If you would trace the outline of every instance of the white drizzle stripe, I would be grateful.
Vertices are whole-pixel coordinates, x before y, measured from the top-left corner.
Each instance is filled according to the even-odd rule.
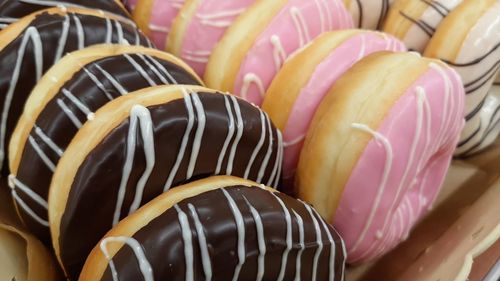
[[[100,66],[97,64],[95,64],[95,67],[108,79],[118,92],[122,95],[126,95],[128,92],[110,73],[106,71]]]
[[[236,150],[239,143],[243,134],[244,128],[243,118],[241,112],[239,104],[237,100],[234,96],[230,96],[231,101],[232,101],[236,116],[236,127],[237,131],[236,138],[232,144],[226,170],[226,172],[228,175],[232,174],[234,158],[235,158]]]
[[[197,128],[195,132],[195,136],[193,141],[192,150],[188,167],[187,172],[187,179],[190,179],[193,175],[200,149],[204,131],[206,123],[206,117],[203,105],[197,93],[192,92],[191,96],[193,100],[194,107],[196,110]]]
[[[210,14],[208,15],[196,14],[196,17],[199,18],[201,23],[208,26],[219,27],[227,27],[231,25],[233,21],[227,18],[237,16],[242,13],[245,9],[236,9],[238,10],[233,10],[225,11],[217,13]]]
[[[63,110],[66,115],[78,129],[82,127],[82,123],[79,120],[74,114],[68,107],[61,99],[57,99],[57,103],[59,107]]]
[[[317,280],[317,271],[319,260],[320,255],[323,249],[322,234],[320,229],[319,224],[312,211],[310,206],[307,204],[303,202],[303,204],[308,212],[310,216],[312,219],[316,234],[316,242],[318,246],[315,253],[313,261],[313,268],[312,273],[311,280]]]
[[[184,135],[182,139],[181,146],[175,162],[170,172],[164,187],[164,192],[170,189],[173,181],[176,175],[179,168],[181,162],[184,156],[189,139],[189,136],[193,128],[194,124],[194,114],[193,105],[189,94],[185,88],[182,88],[186,110],[188,114],[188,123]]]
[[[73,14],[73,19],[74,19],[77,32],[78,45],[78,49],[83,49],[85,46],[85,35],[82,24],[80,20],[76,14]]]
[[[11,105],[13,97],[19,78],[23,60],[29,40],[32,42],[34,49],[34,56],[36,67],[36,81],[39,81],[41,77],[43,68],[43,49],[40,35],[35,27],[30,26],[26,30],[17,53],[16,61],[9,87],[5,96],[5,100],[3,105],[0,132],[0,167],[2,166],[5,155],[5,143],[8,115]]]
[[[117,237],[107,237],[102,240],[99,245],[101,251],[105,257],[108,262],[112,275],[114,281],[118,281],[119,280],[117,271],[111,256],[109,254],[107,247],[108,243],[113,242],[118,242],[123,243],[129,246],[132,250],[139,264],[140,269],[144,279],[144,281],[154,281],[153,269],[150,264],[145,255],[143,248],[139,242],[133,238],[122,236]]]
[[[229,121],[228,126],[228,133],[227,135],[221,151],[219,155],[215,173],[216,175],[220,174],[222,168],[222,164],[226,154],[227,149],[231,140],[233,137],[235,130],[235,124],[233,115],[231,109],[231,107],[229,99],[226,94],[224,97],[225,105],[228,116]]]
[[[258,182],[262,182],[264,176],[271,156],[272,154],[272,149],[274,141],[274,137],[272,133],[271,123],[269,119],[270,118],[266,118],[267,127],[269,132],[270,132],[269,137],[269,143],[267,151],[258,174],[257,181]]]
[[[258,142],[251,155],[251,157],[245,170],[244,177],[246,179],[248,179],[250,172],[256,157],[258,153],[261,149],[264,143],[266,135],[267,135],[266,126],[266,118],[263,112],[259,111],[260,115],[261,125],[261,133],[260,138]]]
[[[149,69],[151,69],[154,73],[160,80],[162,83],[168,85],[169,83],[166,78],[162,75],[161,74],[158,69],[147,60],[143,54],[138,53],[139,58],[147,65]]]
[[[322,4],[319,2],[318,1],[320,0],[314,0],[318,10],[320,16],[321,28],[321,33],[325,32],[326,29],[324,23],[325,25],[325,22],[324,17]]]
[[[355,123],[351,125],[352,128],[369,134],[373,136],[376,142],[382,144],[386,154],[386,158],[382,180],[378,188],[377,195],[375,199],[374,205],[371,211],[363,229],[357,240],[351,250],[354,252],[364,239],[369,228],[373,220],[385,190],[388,179],[392,168],[393,154],[392,146],[386,137],[368,127],[367,125]]]
[[[46,200],[36,193],[29,187],[16,178],[14,175],[9,175],[8,179],[9,183],[9,187],[14,191],[15,191],[16,187],[38,204],[40,206],[44,208],[44,209],[48,209],[48,204]]]
[[[278,136],[280,145],[279,148],[279,164],[276,177],[275,180],[275,182],[273,186],[277,187],[281,178],[283,161],[284,153],[284,148],[282,136],[281,132],[278,129]]]
[[[298,251],[296,259],[296,268],[294,281],[300,281],[301,279],[301,260],[304,249],[305,251],[304,230],[304,225],[301,216],[296,213],[295,210],[292,210],[298,226],[299,236],[299,244],[300,248]]]
[[[243,83],[240,93],[241,97],[246,100],[248,100],[248,91],[251,85],[254,84],[256,85],[259,91],[261,97],[264,97],[265,93],[265,89],[262,80],[254,73],[249,73],[244,76]]]
[[[298,8],[294,6],[290,9],[290,13],[295,26],[299,34],[300,46],[303,47],[306,43],[311,41],[311,38],[309,32],[308,27],[304,18],[301,12]]]
[[[87,119],[92,120],[93,119],[93,115],[94,113],[85,105],[79,100],[68,90],[64,88],[61,89],[63,90],[61,90],[64,96],[65,96],[73,103],[74,103],[77,108],[83,113],[87,116]]]
[[[223,187],[222,192],[227,199],[235,220],[238,236],[238,263],[235,270],[232,280],[234,281],[238,280],[240,272],[242,267],[245,262],[245,256],[246,258],[245,251],[245,226],[242,214],[233,198],[231,196]]]
[[[15,191],[13,189],[11,193],[15,201],[20,205],[23,210],[42,226],[49,227],[49,223],[47,220],[43,219],[34,212],[18,195]]]
[[[150,176],[155,164],[155,157],[154,140],[152,119],[149,111],[146,107],[139,105],[134,105],[131,110],[130,115],[130,124],[127,138],[126,157],[122,172],[122,176],[118,193],[117,203],[115,207],[113,221],[113,225],[115,225],[119,222],[124,199],[127,186],[133,165],[135,154],[138,130],[139,128],[141,131],[141,136],[143,141],[144,151],[146,162],[146,168],[136,186],[136,190],[134,198],[129,210],[129,214],[138,209],[142,200],[143,192],[146,184]]]
[[[275,182],[274,186],[276,187],[277,185],[276,181],[279,181],[279,177],[280,175],[279,171],[278,171],[281,160],[282,154],[282,148],[283,144],[281,131],[277,130],[277,140],[278,150],[277,150],[275,163],[270,177],[269,180],[266,185],[269,186],[271,185],[273,181]]]
[[[70,24],[70,19],[68,15],[64,15],[64,21],[62,24],[62,29],[61,36],[58,43],[58,47],[56,53],[54,61],[54,65],[57,61],[59,61],[63,54],[64,49],[66,45]]]
[[[31,135],[28,138],[29,142],[40,158],[45,164],[52,172],[55,172],[56,165],[54,164],[40,147],[38,144]]]
[[[112,40],[112,34],[113,28],[110,19],[106,17],[105,22],[106,20],[106,32],[105,43],[107,44],[111,44]]]
[[[194,273],[193,269],[194,265],[194,256],[193,249],[192,234],[187,215],[182,211],[178,205],[174,205],[175,208],[178,214],[178,218],[181,228],[182,237],[184,246],[185,263],[186,265],[185,280],[190,281],[194,280]]]
[[[100,82],[96,76],[85,67],[82,67],[82,68],[89,77],[96,85],[106,96],[110,101],[114,99],[104,85]]]
[[[273,46],[273,56],[275,64],[276,71],[280,70],[287,57],[286,53],[280,39],[281,38],[276,35],[272,35],[270,39],[270,41]]]
[[[331,234],[327,225],[316,210],[312,209],[317,218],[321,223],[325,232],[326,232],[328,240],[330,244],[329,268],[329,280],[332,281],[335,279],[335,252],[336,254],[335,242]]]
[[[63,152],[63,150],[48,137],[43,131],[43,130],[36,125],[34,126],[35,134],[45,143],[60,157],[62,156]]]
[[[152,61],[155,66],[166,75],[171,82],[171,84],[178,84],[178,83],[166,68],[154,58],[152,57],[153,56],[145,55],[145,57]]]
[[[141,75],[149,84],[151,86],[157,86],[157,85],[151,78],[145,70],[128,54],[124,54],[124,56],[130,63]]]
[[[119,21],[115,20],[114,22],[117,30],[117,43],[122,44],[127,44],[126,40],[124,39],[123,30],[123,29]]]
[[[206,281],[210,281],[212,278],[212,266],[207,243],[204,229],[197,212],[195,207],[191,204],[187,204],[189,209],[192,217],[195,223],[195,226],[202,258],[202,263]]]
[[[278,202],[280,205],[285,215],[286,229],[286,247],[284,251],[282,256],[281,267],[279,275],[277,280],[281,280],[280,281],[284,280],[287,262],[289,253],[292,248],[292,224],[290,212],[289,212],[281,198],[279,198],[276,194],[272,193],[271,193]],[[315,280],[317,279],[312,279]]]
[[[265,271],[265,260],[266,250],[265,237],[264,228],[261,217],[258,211],[253,207],[245,196],[243,196],[246,203],[249,208],[253,218],[256,225],[257,237],[259,253],[258,260],[258,267],[256,281],[262,281]]]

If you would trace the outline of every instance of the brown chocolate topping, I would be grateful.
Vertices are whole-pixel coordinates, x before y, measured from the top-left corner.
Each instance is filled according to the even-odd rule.
[[[180,154],[182,160],[171,186],[175,187],[184,183],[216,174],[244,177],[252,155],[255,150],[255,160],[250,167],[247,178],[267,184],[276,184],[279,178],[282,145],[280,133],[270,123],[266,115],[256,107],[244,101],[228,95],[208,93],[188,94],[184,99],[179,99],[163,104],[149,107],[154,133],[155,160],[154,167],[144,189],[141,205],[149,201],[164,192],[167,180]],[[127,138],[130,122],[128,118],[110,133],[88,156],[79,168],[72,185],[61,221],[59,242],[61,259],[69,275],[74,279],[79,273],[87,256],[98,241],[113,225],[113,218],[117,204],[119,188],[127,155]],[[125,217],[128,213],[136,192],[138,182],[145,172],[146,162],[143,141],[139,132],[136,137],[136,147],[132,170],[128,179],[120,218]],[[201,145],[192,176],[187,178],[188,169],[201,114],[207,118],[200,143]],[[231,120],[242,120],[233,125],[234,130],[222,162],[220,172],[216,172],[219,157],[224,150],[224,144],[230,133],[229,127]],[[188,128],[189,120],[194,121],[184,154],[180,153],[183,138]],[[200,112],[193,107],[193,118],[189,119],[188,103],[194,104],[198,96],[204,111]],[[264,123],[265,128],[262,146],[257,149],[263,134],[261,128]],[[236,142],[238,135],[238,128],[242,128],[240,142]],[[234,157],[233,166],[229,160],[231,153]]]

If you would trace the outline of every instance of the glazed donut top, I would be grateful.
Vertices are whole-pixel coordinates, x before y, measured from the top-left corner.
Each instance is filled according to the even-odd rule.
[[[379,30],[384,22],[390,6],[393,0],[344,0],[345,5],[349,10],[353,18],[355,25],[359,28],[366,29]]]
[[[66,53],[101,43],[114,43],[144,45],[150,45],[150,41],[134,26],[121,21],[116,17],[102,12],[72,8],[51,8],[28,16],[17,22],[10,25],[0,33],[0,65],[4,66],[0,70],[0,92],[6,93],[0,97],[1,116],[0,127],[0,161],[4,163],[4,151],[6,143],[9,139],[23,108],[25,102],[32,89],[45,72]]]
[[[69,0],[65,1],[47,0],[5,0],[0,3],[0,30],[4,28],[11,23],[12,23],[23,17],[40,10],[52,7],[61,6],[79,8],[90,8],[102,10],[125,18],[130,17],[119,0]]]
[[[313,208],[302,202],[280,193],[238,179],[213,177],[196,183],[203,186],[190,185],[174,190],[177,194],[166,193],[122,222],[102,239],[91,255],[81,276],[80,281],[101,280],[231,280],[344,280],[344,261],[343,244],[336,231],[323,220]],[[145,213],[154,210],[154,217]],[[227,183],[217,183],[222,180]]]
[[[49,217],[54,246],[69,276],[75,276],[80,270],[85,258],[98,240],[121,219],[166,190],[189,181],[213,175],[234,175],[276,187],[280,177],[282,149],[281,133],[273,126],[265,113],[254,106],[231,95],[220,94],[200,87],[166,86],[136,92],[112,101],[96,112],[94,120],[85,124],[75,137],[60,161],[53,178],[49,196]]]
[[[45,205],[52,176],[59,159],[80,127],[90,118],[91,120],[95,111],[111,100],[136,90],[151,86],[169,84],[200,84],[201,82],[189,68],[179,60],[168,54],[156,50],[140,47],[109,45],[98,45],[70,54],[62,59],[55,67],[51,68],[39,82],[30,96],[11,140],[10,149],[10,165],[11,171],[10,182],[15,201],[18,202],[19,212],[25,224],[38,236],[48,242],[49,236],[47,210],[40,205]],[[16,191],[19,186],[30,189],[34,194]],[[37,203],[35,194],[42,197],[44,204]]]

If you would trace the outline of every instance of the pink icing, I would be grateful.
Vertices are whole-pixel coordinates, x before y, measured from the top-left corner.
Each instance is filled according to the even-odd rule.
[[[439,191],[447,171],[462,128],[464,124],[464,89],[456,72],[450,68],[432,63],[430,69],[412,85],[392,108],[376,133],[357,128],[353,125],[353,130],[374,136],[365,149],[347,183],[334,219],[334,225],[345,240],[348,253],[348,262],[353,263],[375,258],[390,250],[407,237],[413,225],[429,210]]]
[[[287,188],[292,188],[291,184],[293,179],[306,133],[318,106],[332,86],[339,78],[357,62],[363,58],[373,53],[381,51],[406,51],[404,44],[395,38],[391,36],[376,32],[366,31],[366,32],[355,34],[332,51],[330,55],[323,60],[316,68],[307,84],[301,90],[292,108],[286,125],[283,131],[283,135],[285,144],[283,174]]]
[[[284,60],[298,49],[303,47],[322,32],[349,28],[353,28],[353,20],[342,1],[338,0],[327,1],[323,0],[290,0],[285,6],[275,17],[264,31],[258,37],[244,59],[241,65],[235,81],[233,93],[257,105],[262,104],[263,96],[277,72],[281,67]]]
[[[165,47],[167,37],[172,25],[175,18],[184,4],[185,0],[155,0],[153,4],[150,19],[149,26],[150,32],[150,36],[152,40],[159,49],[164,49]]]
[[[255,0],[221,1],[219,0],[206,0],[200,2],[195,13],[191,19],[185,32],[181,46],[181,52],[180,57],[185,61],[196,71],[198,75],[203,76],[210,55],[213,49],[222,37],[225,31],[244,10],[246,8],[255,2]]]

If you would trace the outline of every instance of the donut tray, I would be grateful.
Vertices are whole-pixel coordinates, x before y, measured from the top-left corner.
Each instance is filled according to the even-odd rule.
[[[428,216],[423,219],[412,232],[409,238],[397,248],[382,258],[371,263],[355,266],[350,266],[347,271],[347,281],[390,280],[438,280],[442,281],[451,280],[483,280],[500,259],[500,205],[497,201],[500,196],[500,140],[496,145],[492,148],[478,156],[463,161],[459,160],[454,161],[447,177],[444,188],[433,209]],[[2,179],[0,185],[0,222],[18,226],[8,194],[6,180]]]

